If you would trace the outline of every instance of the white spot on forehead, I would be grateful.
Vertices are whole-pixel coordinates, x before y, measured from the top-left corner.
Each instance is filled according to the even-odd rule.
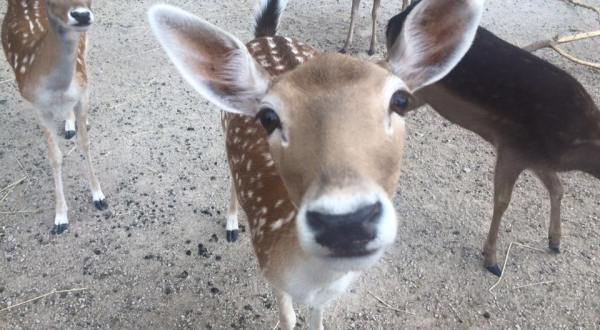
[[[284,203],[284,200],[283,199],[279,199],[275,204],[274,207],[276,208],[280,206]]]
[[[271,224],[271,231],[276,231],[280,229],[283,225],[283,219],[278,219],[278,220]]]

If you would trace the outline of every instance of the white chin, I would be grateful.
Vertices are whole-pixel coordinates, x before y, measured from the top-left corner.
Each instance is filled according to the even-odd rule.
[[[332,268],[339,271],[362,271],[367,269],[373,266],[382,256],[384,252],[384,249],[379,249],[374,252],[370,254],[366,255],[350,257],[343,257],[321,256],[314,256],[318,258]]]
[[[69,29],[70,29],[77,32],[87,32],[89,29],[91,25],[84,26],[74,25],[69,25]]]

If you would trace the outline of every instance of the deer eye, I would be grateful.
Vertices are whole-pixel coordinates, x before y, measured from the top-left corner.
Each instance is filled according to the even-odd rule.
[[[390,104],[390,111],[398,114],[404,116],[408,110],[410,103],[411,96],[408,92],[403,90],[399,90],[394,93],[391,99]]]
[[[263,108],[257,113],[256,118],[264,128],[267,132],[268,135],[272,134],[276,129],[281,129],[281,122],[279,117],[273,109],[269,108]]]

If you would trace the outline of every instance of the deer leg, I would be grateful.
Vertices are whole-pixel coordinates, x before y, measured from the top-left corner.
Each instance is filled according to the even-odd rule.
[[[73,111],[71,111],[65,121],[65,139],[69,140],[73,138],[76,134],[76,128],[75,119],[76,121],[75,115]]]
[[[537,175],[549,193],[550,197],[551,205],[550,222],[548,235],[549,243],[549,247],[553,252],[558,253],[560,252],[561,226],[561,221],[560,217],[561,211],[561,201],[564,193],[562,185],[557,174],[553,172],[546,172],[536,171]]]
[[[75,109],[77,117],[77,127],[79,134],[79,147],[85,158],[85,170],[86,174],[92,194],[94,205],[98,210],[104,210],[109,208],[99,182],[96,176],[92,162],[92,159],[90,149],[90,140],[87,127],[88,107],[88,102],[87,97],[84,97],[78,104]]]
[[[61,234],[68,229],[68,214],[67,216],[68,208],[64,195],[62,175],[62,157],[63,157],[56,139],[55,133],[44,122],[42,125],[43,132],[46,138],[48,146],[48,157],[52,168],[55,188],[55,221],[51,233],[57,235]]]
[[[322,330],[324,329],[323,322],[323,307],[312,307],[311,310],[310,322],[308,328],[310,330]]]
[[[491,225],[489,231],[484,247],[483,251],[486,269],[497,276],[501,276],[501,271],[497,264],[496,249],[497,238],[502,217],[510,202],[514,185],[523,168],[518,166],[516,161],[511,157],[505,153],[499,151],[495,171],[494,185],[495,189],[494,196],[494,207]]]
[[[374,0],[373,2],[372,15],[372,31],[370,47],[368,51],[368,55],[373,55],[375,52],[376,42],[377,44],[376,36],[378,15],[380,4],[380,0]]]
[[[278,305],[279,311],[279,325],[282,330],[293,330],[295,326],[296,322],[296,316],[293,307],[292,299],[290,295],[278,289],[275,289],[275,293]]]
[[[227,215],[227,223],[226,227],[227,241],[230,242],[234,242],[237,240],[239,231],[238,220],[238,202],[236,194],[235,185],[232,177],[230,187],[230,200],[229,207]]]
[[[353,0],[352,3],[351,20],[347,38],[345,43],[343,47],[340,51],[342,53],[346,53],[351,46],[354,32],[355,22],[356,17],[358,12],[360,1],[361,0]]]

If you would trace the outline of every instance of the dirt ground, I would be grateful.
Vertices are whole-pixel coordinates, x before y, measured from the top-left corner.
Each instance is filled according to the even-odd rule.
[[[19,97],[8,65],[0,60],[0,189],[26,176],[0,205],[0,309],[55,290],[87,288],[83,291],[53,295],[0,313],[0,329],[69,329],[92,328],[117,329],[272,329],[277,323],[276,301],[266,282],[260,277],[246,232],[236,244],[227,244],[224,239],[225,213],[228,201],[228,175],[218,112],[183,83],[151,35],[144,14],[154,0],[119,1],[107,0],[94,3],[97,22],[90,34],[91,119],[94,162],[111,210],[102,214],[94,209],[82,172],[82,161],[73,141],[63,141],[65,187],[72,225],[69,232],[57,238],[49,234],[54,218],[52,178],[42,134],[26,104]],[[503,282],[491,293],[487,290],[498,280],[483,269],[481,250],[491,217],[494,150],[482,139],[448,123],[428,108],[409,115],[407,151],[403,173],[395,202],[401,222],[397,241],[377,266],[364,274],[348,294],[327,309],[325,323],[328,329],[491,329],[574,328],[600,329],[600,182],[580,173],[561,174],[566,192],[562,205],[564,236],[561,255],[546,253],[549,198],[537,179],[527,173],[520,178],[500,232],[499,257],[502,263],[510,242],[519,242],[545,251],[513,246]],[[489,0],[482,24],[517,46],[556,35],[600,28],[600,20],[589,10],[574,7],[561,0]],[[294,1],[290,3],[283,20],[281,34],[302,39],[324,51],[336,51],[343,43],[349,21],[350,1]],[[250,40],[253,0],[168,1],[196,13],[245,40]],[[575,75],[600,105],[600,71],[574,64],[545,49],[537,54]],[[353,53],[364,58],[370,32],[370,1],[362,1]],[[587,60],[600,61],[600,38],[564,46],[568,50]],[[382,2],[379,39],[383,40],[383,24],[400,9],[400,0]],[[299,307],[299,328],[305,328],[306,307]],[[5,13],[7,0],[0,0],[0,14]],[[599,8],[600,0],[585,0]]]

